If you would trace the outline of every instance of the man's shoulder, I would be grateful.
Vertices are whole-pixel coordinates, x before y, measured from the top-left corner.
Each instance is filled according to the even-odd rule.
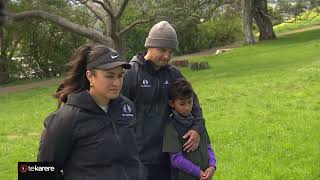
[[[181,72],[180,71],[175,65],[169,64],[167,65],[169,70],[177,71]]]
[[[168,63],[166,70],[167,68],[167,70],[171,75],[174,79],[179,78],[183,78],[183,76],[181,72],[176,66],[169,64]]]
[[[139,59],[139,55],[135,55],[137,56],[132,56],[134,57],[130,60],[129,64],[131,65],[131,68],[126,70],[126,72],[132,72],[136,71],[141,67],[143,63],[141,59]]]
[[[132,64],[142,64],[142,63],[144,59],[143,57],[144,57],[145,52],[140,52],[142,53],[139,53],[133,56],[130,61],[129,63]]]

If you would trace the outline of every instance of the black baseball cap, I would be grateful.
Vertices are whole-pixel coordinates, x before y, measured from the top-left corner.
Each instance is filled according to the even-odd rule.
[[[86,69],[88,70],[97,69],[106,69],[104,70],[115,68],[119,66],[121,66],[125,69],[130,69],[131,67],[132,66],[121,58],[119,53],[115,51],[111,51],[110,53],[103,55],[96,59],[90,62],[86,65]]]

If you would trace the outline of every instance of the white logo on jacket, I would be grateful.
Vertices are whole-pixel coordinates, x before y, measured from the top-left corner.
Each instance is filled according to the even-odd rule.
[[[127,104],[125,104],[122,109],[123,109],[124,114],[123,112],[122,116],[129,117],[127,116],[133,117],[133,114],[130,112],[132,111],[131,107]]]
[[[146,88],[150,88],[151,86],[148,81],[149,80],[144,79],[142,82],[142,83],[141,87]]]
[[[167,80],[163,83],[166,85],[170,84],[169,83],[169,81]]]

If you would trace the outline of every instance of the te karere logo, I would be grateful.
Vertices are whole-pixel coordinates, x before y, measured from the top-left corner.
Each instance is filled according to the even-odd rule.
[[[32,165],[32,166],[24,164],[21,164],[19,168],[19,169],[21,173],[32,172],[41,172],[45,171],[46,172],[50,171],[53,172],[55,171],[55,167],[53,166],[42,166]]]
[[[57,169],[54,163],[44,162],[18,162],[18,180],[44,180],[42,179],[49,180],[54,180],[56,179]]]

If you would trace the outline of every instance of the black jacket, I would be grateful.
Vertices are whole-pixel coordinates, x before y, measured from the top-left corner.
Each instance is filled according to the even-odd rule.
[[[55,162],[58,170],[63,170],[64,180],[101,180],[105,179],[112,180],[140,180],[144,179],[144,168],[138,158],[138,154],[134,132],[136,120],[135,108],[131,101],[121,95],[116,99],[111,101],[108,108],[108,113],[105,113],[95,102],[87,91],[76,94],[70,95],[65,105],[50,115],[45,121],[45,128],[42,134],[40,144],[38,156],[38,161]]]
[[[173,82],[178,78],[184,78],[180,71],[171,65],[167,65],[159,70],[154,70],[151,61],[145,61],[144,58],[145,52],[133,57],[130,63],[133,67],[125,72],[124,78],[124,82],[122,90],[122,94],[130,99],[135,105],[137,112],[137,124],[136,129],[137,140],[140,158],[143,164],[168,164],[168,158],[167,154],[162,152],[162,142],[165,124],[166,124],[170,113],[170,109],[168,106],[168,89]],[[195,94],[193,110],[192,113],[195,117],[195,123],[192,128],[199,132],[202,132],[204,128],[204,121],[199,103],[196,95]]]

